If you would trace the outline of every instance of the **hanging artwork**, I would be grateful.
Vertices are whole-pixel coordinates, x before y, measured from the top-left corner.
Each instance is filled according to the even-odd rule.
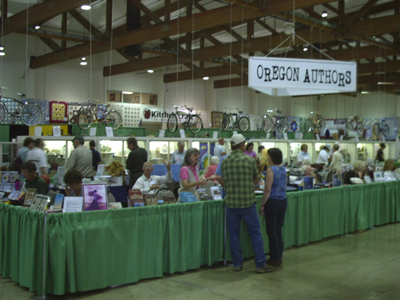
[[[54,101],[50,101],[50,123],[67,123],[68,119],[68,103],[64,102]]]

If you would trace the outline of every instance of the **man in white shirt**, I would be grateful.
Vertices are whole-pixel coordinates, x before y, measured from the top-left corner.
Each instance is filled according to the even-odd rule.
[[[153,166],[150,162],[143,163],[143,175],[138,178],[132,189],[140,189],[142,195],[151,194],[156,194],[159,189],[161,184],[167,183],[172,181],[171,165],[169,162],[165,162],[167,169],[167,174],[163,176],[151,175],[153,170]]]
[[[185,142],[183,141],[179,141],[178,144],[178,150],[174,152],[171,156],[171,164],[182,164],[184,161],[184,159],[186,152],[184,149],[185,145]]]
[[[36,166],[37,172],[40,175],[44,175],[48,173],[48,161],[46,153],[43,150],[45,145],[44,141],[40,138],[39,138],[35,140],[35,148],[28,152],[26,156],[26,161],[30,161],[34,162]]]
[[[320,151],[319,156],[318,154],[317,164],[320,164],[327,163],[330,156],[329,153],[329,149],[325,144]]]
[[[224,138],[219,138],[217,147],[216,145],[214,149],[214,156],[217,156],[220,160],[222,156],[226,155],[226,150],[224,146]]]
[[[309,159],[311,162],[311,156],[307,153],[308,149],[308,146],[306,144],[302,144],[300,150],[301,148],[301,150],[297,156],[297,164],[301,165],[304,160]]]

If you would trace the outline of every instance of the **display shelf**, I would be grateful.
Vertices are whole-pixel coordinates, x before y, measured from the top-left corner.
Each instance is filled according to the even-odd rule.
[[[114,136],[118,136],[122,137],[129,136],[146,136],[146,131],[144,127],[130,128],[132,127],[120,127],[120,128],[114,131]],[[81,129],[78,125],[74,124],[76,125],[72,125],[72,135],[79,135],[88,136],[90,131],[90,129]],[[105,125],[99,124],[94,124],[90,127],[95,128],[97,128],[96,132],[96,136],[106,136]]]

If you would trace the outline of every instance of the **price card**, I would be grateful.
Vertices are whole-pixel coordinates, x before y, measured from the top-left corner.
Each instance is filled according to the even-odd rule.
[[[295,139],[297,140],[301,140],[303,136],[302,132],[295,132]]]
[[[286,132],[282,135],[284,135],[284,140],[288,140],[288,134]]]
[[[64,199],[64,203],[63,212],[80,212],[82,211],[83,201],[83,197],[65,197]]]
[[[60,137],[61,135],[61,131],[60,126],[53,126],[53,136],[55,136]]]
[[[113,136],[113,131],[111,127],[106,127],[106,136],[109,137],[113,137],[114,135]]]
[[[159,133],[159,137],[161,138],[165,137],[165,130],[160,130]]]
[[[340,138],[340,140],[343,140],[343,135],[341,135]]]
[[[218,137],[218,131],[214,131],[213,134],[213,139],[217,139]]]
[[[316,139],[319,140],[320,140],[320,135],[318,134],[316,134]]]
[[[382,134],[382,141],[385,142],[386,140],[385,135]]]
[[[96,136],[97,128],[95,127],[91,128],[90,129],[90,134],[89,132],[90,136]]]
[[[40,126],[36,127],[35,126],[34,136],[41,136],[42,134],[42,127]]]
[[[355,135],[355,141],[359,142],[357,141],[359,141],[359,137],[357,132]]]
[[[233,131],[233,135],[239,134],[237,132],[237,131]]]
[[[180,129],[180,135],[182,139],[186,138],[185,132],[184,129]]]
[[[270,139],[270,135],[272,134],[268,133],[266,135],[266,139]]]

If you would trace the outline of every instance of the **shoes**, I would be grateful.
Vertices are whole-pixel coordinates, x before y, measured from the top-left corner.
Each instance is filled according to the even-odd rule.
[[[277,261],[269,259],[265,262],[269,265],[274,266],[281,266],[282,264],[282,260]]]
[[[260,274],[261,273],[271,272],[275,269],[273,267],[269,266],[266,264],[265,266],[260,268],[256,268],[256,273]]]
[[[236,272],[238,272],[242,271],[242,265],[240,266],[234,266],[233,270]]]

